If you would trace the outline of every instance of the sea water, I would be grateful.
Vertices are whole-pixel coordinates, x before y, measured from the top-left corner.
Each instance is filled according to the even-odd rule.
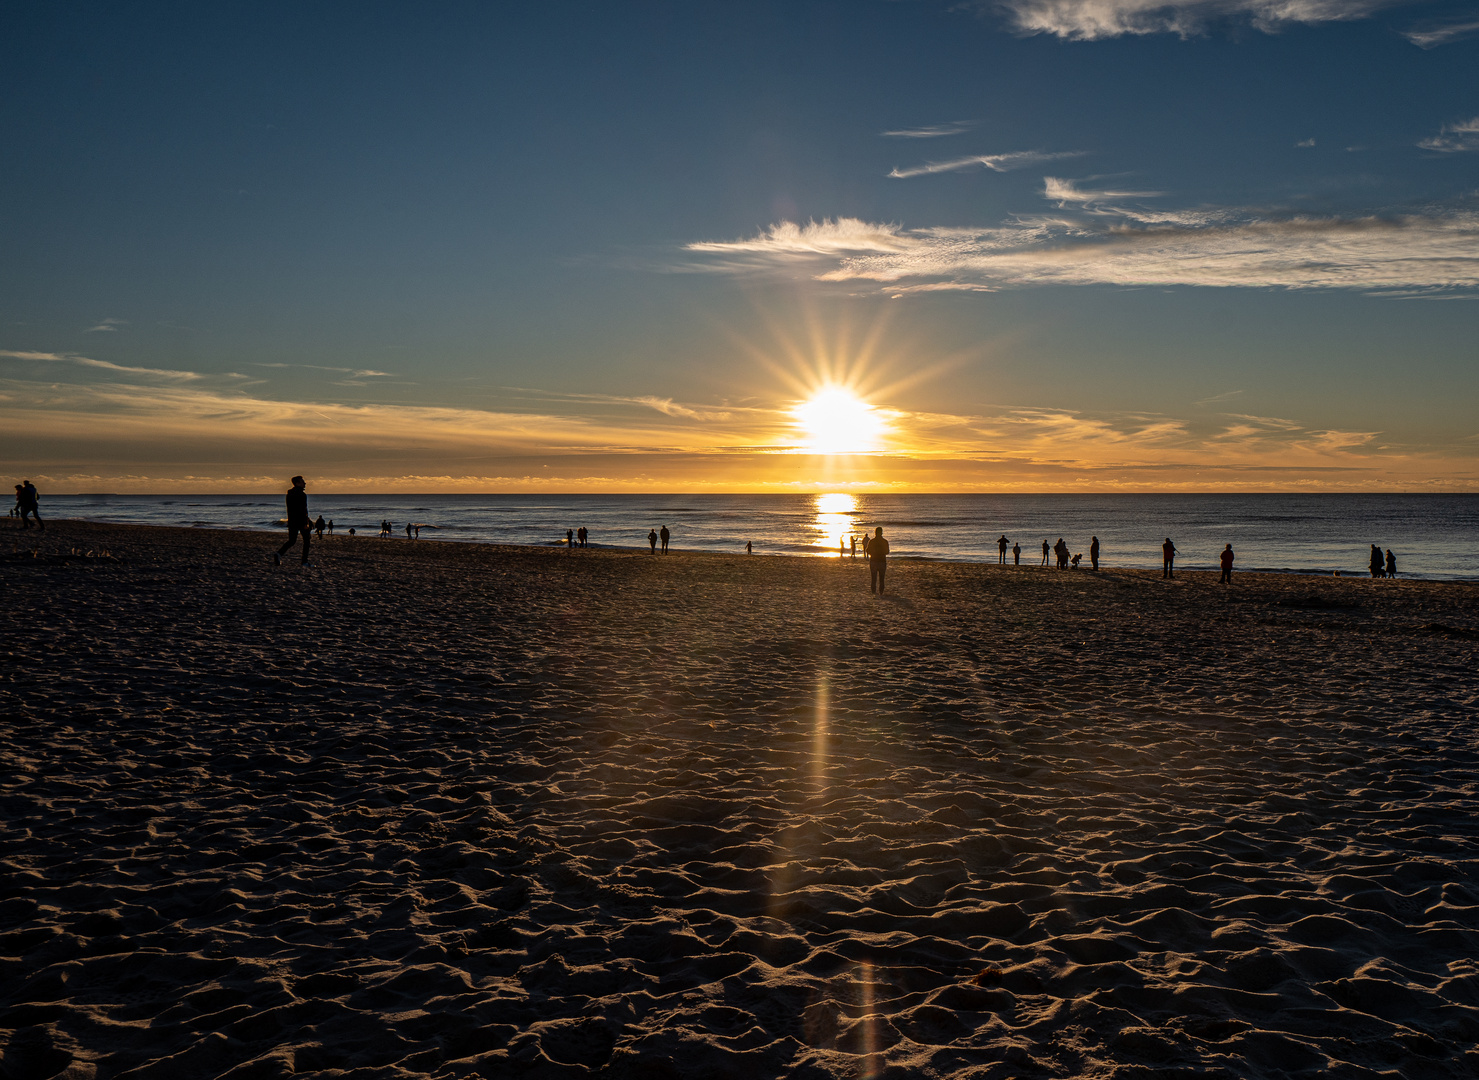
[[[1394,551],[1400,576],[1479,581],[1479,495],[1221,494],[990,495],[986,494],[528,495],[320,495],[309,492],[310,513],[333,520],[336,532],[376,540],[382,519],[394,522],[393,538],[404,542],[406,523],[421,524],[420,541],[548,545],[564,542],[565,530],[586,527],[593,546],[646,549],[648,531],[668,526],[674,549],[742,553],[748,540],[756,555],[785,554],[836,557],[838,545],[882,525],[893,557],[995,562],[999,535],[1021,545],[1023,564],[1041,564],[1041,544],[1061,538],[1088,563],[1090,538],[1099,537],[1103,567],[1158,568],[1166,537],[1178,547],[1177,568],[1214,569],[1224,544],[1233,544],[1237,570],[1361,574],[1367,572],[1371,543]],[[110,522],[262,530],[283,528],[284,495],[44,495],[42,515]]]

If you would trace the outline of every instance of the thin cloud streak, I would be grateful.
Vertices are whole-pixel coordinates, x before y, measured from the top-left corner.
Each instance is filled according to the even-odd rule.
[[[992,171],[1001,173],[1063,159],[1083,156],[1087,151],[1044,152],[1040,151],[1018,151],[991,155],[976,155],[940,162],[928,162],[922,165],[908,168],[896,168],[887,174],[890,178],[902,179],[919,176],[958,171],[979,166]]]
[[[905,228],[848,219],[846,228],[826,228],[828,243],[805,246],[793,242],[798,227],[782,223],[747,241],[690,245],[689,250],[716,254],[743,253],[750,270],[794,261],[800,256],[835,259],[835,266],[815,275],[819,280],[839,282],[864,280],[884,283],[892,293],[919,286],[973,290],[1061,285],[1177,286],[1356,290],[1406,296],[1479,289],[1479,214],[1468,212],[1393,217],[1269,219],[1227,211],[1182,214],[1183,221],[1164,222],[1118,209],[1119,219],[1112,225],[1070,217],[1019,219],[993,229]]]
[[[950,136],[963,133],[974,126],[974,122],[956,122],[952,123],[905,129],[890,130],[879,133],[883,137],[922,139]]]
[[[1402,35],[1415,45],[1426,50],[1456,41],[1465,39],[1479,33],[1479,18],[1467,17],[1452,21],[1423,23],[1405,32]]]
[[[1003,0],[975,5],[981,10],[1000,10],[1014,30],[1025,35],[1046,34],[1077,41],[1093,41],[1124,36],[1168,33],[1187,38],[1204,34],[1214,24],[1229,22],[1248,24],[1266,33],[1275,33],[1286,27],[1365,19],[1381,10],[1399,5],[1406,0],[1171,0]]]
[[[1044,196],[1047,200],[1055,202],[1061,206],[1072,203],[1086,204],[1108,202],[1119,199],[1134,198],[1152,198],[1162,196],[1163,192],[1147,191],[1086,190],[1078,187],[1075,181],[1052,177],[1044,177]]]
[[[206,378],[202,374],[186,371],[127,366],[74,354],[0,350],[0,358],[70,364],[129,375],[180,381],[192,381]]]
[[[1470,119],[1454,124],[1444,126],[1439,135],[1427,138],[1418,143],[1419,147],[1426,150],[1444,153],[1466,152],[1479,151],[1479,115]]]

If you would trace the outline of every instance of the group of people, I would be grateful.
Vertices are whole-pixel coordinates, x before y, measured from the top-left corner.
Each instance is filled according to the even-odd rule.
[[[39,515],[39,493],[30,480],[25,480],[22,484],[15,484],[16,502],[11,514],[20,518],[22,529],[29,529],[33,517],[36,525],[41,531],[45,531],[45,526]]]
[[[573,530],[567,528],[566,538],[567,546],[571,551],[577,546],[583,548],[587,547],[588,541],[588,530],[583,526]]]
[[[1066,570],[1071,564],[1074,569],[1078,569],[1084,556],[1080,553],[1072,554],[1064,538],[1060,537],[1055,544],[1050,545],[1045,538],[1041,546],[1042,558],[1041,565],[1048,566],[1050,555],[1054,557],[1057,569]],[[1003,534],[996,542],[999,554],[999,565],[1006,565],[1006,558],[1009,548],[1012,556],[1012,566],[1020,565],[1022,549],[1020,543],[1013,543]],[[1091,538],[1091,542],[1088,553],[1092,570],[1098,571],[1100,546],[1097,536]]]
[[[1384,556],[1382,550],[1378,545],[1372,544],[1369,567],[1372,578],[1395,578],[1397,574],[1396,559],[1391,549],[1386,549]]]

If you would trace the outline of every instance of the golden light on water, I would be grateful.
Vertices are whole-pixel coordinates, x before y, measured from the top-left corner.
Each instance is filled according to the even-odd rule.
[[[871,405],[843,386],[831,385],[815,391],[810,397],[793,408],[792,413],[801,436],[800,449],[817,454],[852,454],[872,452],[880,448],[887,426],[883,416]]]
[[[845,493],[826,493],[815,495],[815,515],[813,527],[816,531],[815,543],[829,553],[837,551],[841,548],[851,551],[849,540],[853,530],[853,515],[858,502],[853,495]]]

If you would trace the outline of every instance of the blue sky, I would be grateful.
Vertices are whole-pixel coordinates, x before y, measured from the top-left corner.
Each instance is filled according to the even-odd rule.
[[[0,54],[9,78],[0,108],[0,391],[5,459],[52,490],[264,490],[301,471],[342,490],[712,489],[859,486],[961,490],[1479,490],[1479,169],[1479,7],[1310,0],[1155,5],[1128,0],[1015,0],[1000,4],[791,0],[770,4],[8,4],[0,18]],[[889,436],[868,455],[809,455],[790,409],[825,381],[848,383],[886,419]]]

